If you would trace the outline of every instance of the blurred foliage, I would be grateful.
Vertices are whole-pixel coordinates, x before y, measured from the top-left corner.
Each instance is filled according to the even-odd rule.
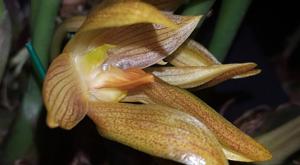
[[[29,149],[33,147],[34,129],[34,124],[35,124],[42,105],[40,90],[41,90],[39,83],[34,78],[34,72],[31,72],[29,78],[28,82],[29,86],[24,88],[26,89],[20,109],[16,116],[14,124],[12,126],[11,131],[4,146],[3,154],[5,163],[10,163],[19,158],[24,156]],[[47,65],[49,56],[48,55],[49,49],[55,24],[55,20],[57,13],[60,0],[52,1],[39,1],[35,0],[30,3],[33,5],[32,12],[32,17],[34,20],[32,26],[32,39],[35,47],[37,47],[37,50],[40,55],[40,59],[44,65]],[[13,1],[12,3],[20,3],[17,1]],[[18,17],[14,20],[20,20]]]
[[[6,68],[6,65],[10,49],[12,35],[11,32],[11,24],[8,12],[7,11],[3,9],[1,11],[1,6],[3,7],[1,4],[0,7],[0,44],[0,48],[1,52],[0,57],[0,83],[4,72]]]

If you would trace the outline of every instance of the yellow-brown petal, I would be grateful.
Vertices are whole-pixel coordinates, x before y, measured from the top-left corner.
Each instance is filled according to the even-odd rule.
[[[59,54],[60,54],[61,48],[62,43],[65,37],[68,32],[77,32],[85,20],[86,18],[86,16],[76,16],[65,20],[57,27],[52,40],[51,47],[51,59],[52,59]]]
[[[125,98],[122,99],[121,102],[126,103],[136,103],[151,104],[155,104],[148,96],[143,93],[134,91],[130,91]]]
[[[148,4],[141,2],[132,1],[132,2],[107,3],[101,4],[93,9],[79,30],[66,46],[63,52],[67,53],[71,53],[76,56],[77,55],[83,54],[90,50],[103,44],[108,44],[117,45],[113,42],[116,38],[123,40],[127,36],[128,32],[121,27],[126,27],[130,25],[143,23],[147,25],[146,27],[151,27],[152,30],[153,28],[151,24],[156,24],[156,27],[164,28],[175,31],[179,28],[181,24],[180,20],[187,20],[177,18],[175,22],[169,18],[166,13],[164,14],[154,7]],[[135,31],[141,28],[139,25],[136,29],[129,28],[130,34]],[[95,40],[95,38],[98,38],[96,43],[89,43]],[[153,33],[156,37],[155,31],[152,31],[151,35]]]
[[[64,37],[67,33],[68,32],[77,32],[82,24],[83,24],[86,18],[86,16],[75,16],[68,19],[64,20],[62,24],[60,24],[56,31],[54,35],[54,41],[60,41],[59,43],[55,42],[52,43],[52,47],[51,52],[52,57],[53,57],[59,53],[59,49],[58,49],[60,44],[63,39],[62,37]],[[160,10],[167,11],[173,11],[183,4],[184,1],[182,0],[144,0],[144,2],[148,3],[154,6]],[[129,1],[127,0],[115,0],[115,2],[112,1],[114,0],[107,0],[109,1],[105,3],[113,3],[121,1],[125,1],[123,2]],[[128,0],[130,1],[139,1],[141,0]],[[52,49],[57,49],[53,51]],[[106,2],[101,2],[104,3]]]
[[[85,95],[86,87],[81,83],[77,77],[76,69],[72,64],[72,57],[68,54],[61,54],[55,59],[54,59],[49,68],[46,77],[44,81],[43,90],[43,97],[46,108],[48,112],[47,115],[47,122],[48,126],[52,128],[57,127],[61,127],[65,129],[71,129],[84,118],[88,110],[88,106]]]
[[[141,24],[135,25],[119,28],[110,29],[102,33],[102,35],[93,41],[90,45],[90,47],[94,47],[94,45],[99,45],[103,43],[108,43],[118,46],[108,52],[109,58],[106,64],[109,65],[117,66],[124,69],[133,67],[144,68],[154,64],[158,62],[166,57],[172,53],[185,41],[192,32],[196,26],[201,17],[180,16],[172,15],[168,14],[168,17],[174,22],[176,22],[179,27],[178,29],[174,29],[162,26],[151,24]]]
[[[130,90],[145,84],[152,83],[154,80],[153,75],[149,74],[138,68],[134,68],[123,70],[114,67],[110,67],[110,69],[108,70],[103,71],[97,75],[94,82],[91,82],[91,87],[96,89],[101,88],[115,88],[123,90]]]
[[[195,41],[191,40],[187,40],[180,48],[169,57],[166,60],[173,65],[182,67],[183,66],[204,66],[217,65],[221,65],[221,63],[203,46],[199,43]],[[215,80],[210,83],[206,87],[212,86],[226,80],[230,78],[236,79],[241,78],[243,78],[255,75],[261,72],[261,70],[257,69],[253,69],[247,70],[247,67],[240,70],[241,71],[236,70],[235,72],[231,72],[230,74],[226,74],[226,77],[222,77],[218,79],[220,80]]]
[[[154,6],[160,10],[165,11],[171,11],[171,12],[175,10],[181,5],[184,3],[184,0],[105,0],[101,2],[104,3],[114,3],[123,2],[138,1],[142,1],[146,3],[150,4]]]
[[[90,30],[96,30],[102,28],[107,28],[123,26],[130,25],[138,23],[151,23],[163,25],[167,27],[176,28],[177,26],[157,9],[151,5],[143,2],[133,1],[126,1],[128,2],[123,2],[111,3],[105,6],[101,5],[101,7],[97,7],[91,11],[83,25],[80,30],[82,32]]]
[[[88,116],[96,123],[99,133],[106,138],[116,141],[152,155],[161,157],[186,164],[194,165],[207,164],[224,165],[228,164],[221,149],[221,146],[213,135],[200,121],[189,115],[168,107],[157,105],[138,105],[117,103],[113,104],[105,103],[91,103],[91,108],[88,113]]]
[[[261,69],[255,69],[251,70],[245,73],[242,73],[232,77],[232,79],[237,79],[244,78],[256,75],[260,73],[261,73]]]
[[[260,73],[262,71],[259,69],[255,69],[256,66],[258,66],[254,63],[245,63],[245,65],[242,65],[238,68],[233,69],[223,73],[217,77],[216,77],[210,81],[205,84],[199,87],[202,88],[200,89],[217,85],[218,84],[223,82],[232,78],[236,79],[239,78],[244,78],[250,76],[256,75]]]
[[[157,81],[146,87],[142,90],[151,100],[158,104],[169,106],[175,108],[192,115],[203,122],[215,135],[219,141],[228,152],[232,152],[248,159],[252,161],[262,161],[270,159],[271,155],[269,151],[250,137],[242,132],[210,107],[204,102],[198,98],[187,91],[170,85],[157,79],[155,80]]]
[[[175,66],[205,66],[221,64],[204,46],[193,40],[188,40],[169,57],[167,59],[168,62]]]
[[[147,71],[153,74],[168,83],[182,88],[192,88],[197,87],[202,85],[206,86],[213,85],[220,83],[237,75],[241,75],[243,73],[247,73],[255,68],[257,64],[251,63],[243,63],[239,64],[223,64],[217,65],[201,66],[195,67],[197,66],[183,67],[155,67],[147,68]],[[256,72],[253,74],[257,74]]]

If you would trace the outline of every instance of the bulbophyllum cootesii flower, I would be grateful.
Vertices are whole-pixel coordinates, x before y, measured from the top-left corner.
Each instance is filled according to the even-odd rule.
[[[254,75],[260,72],[254,63],[228,64],[221,64],[202,46],[195,41],[187,39],[202,16],[183,16],[173,15],[170,11],[180,5],[181,1],[157,0],[159,1],[146,0],[147,3],[139,1],[117,1],[105,1],[93,9],[83,22],[78,31],[65,47],[62,53],[55,58],[49,68],[43,87],[43,96],[47,111],[47,123],[50,128],[59,127],[66,129],[71,129],[87,115],[97,126],[99,133],[104,137],[124,144],[149,154],[169,159],[186,164],[228,164],[227,159],[241,161],[263,161],[271,158],[269,151],[238,129],[198,98],[182,88],[204,88],[214,85],[231,78],[241,78]],[[163,59],[174,66],[151,66],[155,64],[163,64]],[[139,102],[145,104],[134,104],[129,102]]]

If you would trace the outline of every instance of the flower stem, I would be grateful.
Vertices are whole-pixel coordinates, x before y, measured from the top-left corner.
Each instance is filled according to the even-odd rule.
[[[31,28],[31,32],[35,31],[34,30],[34,29],[36,22],[37,19],[36,18],[38,15],[39,8],[41,0],[30,0],[31,6],[30,5],[31,11],[30,19],[31,23],[30,21]]]
[[[33,28],[32,41],[33,46],[36,50],[37,54],[41,55],[40,56],[41,61],[44,66],[47,66],[47,64],[49,56],[49,50],[52,39],[54,29],[55,25],[55,18],[56,18],[60,2],[60,0],[48,0],[50,1],[41,0],[39,4],[39,10],[37,16],[35,16],[36,20],[33,22],[35,23]]]
[[[215,55],[218,60],[222,61],[224,60],[226,55],[230,48],[234,38],[242,21],[247,10],[251,2],[251,0],[223,0],[222,3],[219,15],[215,29],[213,35],[211,42],[209,46],[209,50]]]
[[[0,0],[0,19],[1,19],[4,13],[5,9],[3,0]]]

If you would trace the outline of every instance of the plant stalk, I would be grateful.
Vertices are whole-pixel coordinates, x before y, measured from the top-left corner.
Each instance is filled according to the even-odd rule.
[[[61,0],[48,0],[50,1],[41,0],[39,6],[39,10],[38,14],[33,18],[36,18],[35,25],[35,27],[33,27],[32,42],[33,46],[40,57],[41,61],[44,66],[47,66],[49,55],[49,50],[52,39],[53,33],[55,26],[55,20],[58,12],[60,1]]]
[[[5,11],[5,9],[3,0],[0,0],[0,21]]]
[[[237,32],[246,12],[251,2],[251,0],[223,0],[222,3],[216,26],[214,31],[212,39],[209,46],[209,49],[212,53],[219,61],[223,61],[231,46],[234,38]]]
[[[203,15],[203,18],[199,21],[198,26],[199,27],[200,27],[211,8],[215,2],[217,0],[192,0],[186,7],[183,12],[182,15]]]

